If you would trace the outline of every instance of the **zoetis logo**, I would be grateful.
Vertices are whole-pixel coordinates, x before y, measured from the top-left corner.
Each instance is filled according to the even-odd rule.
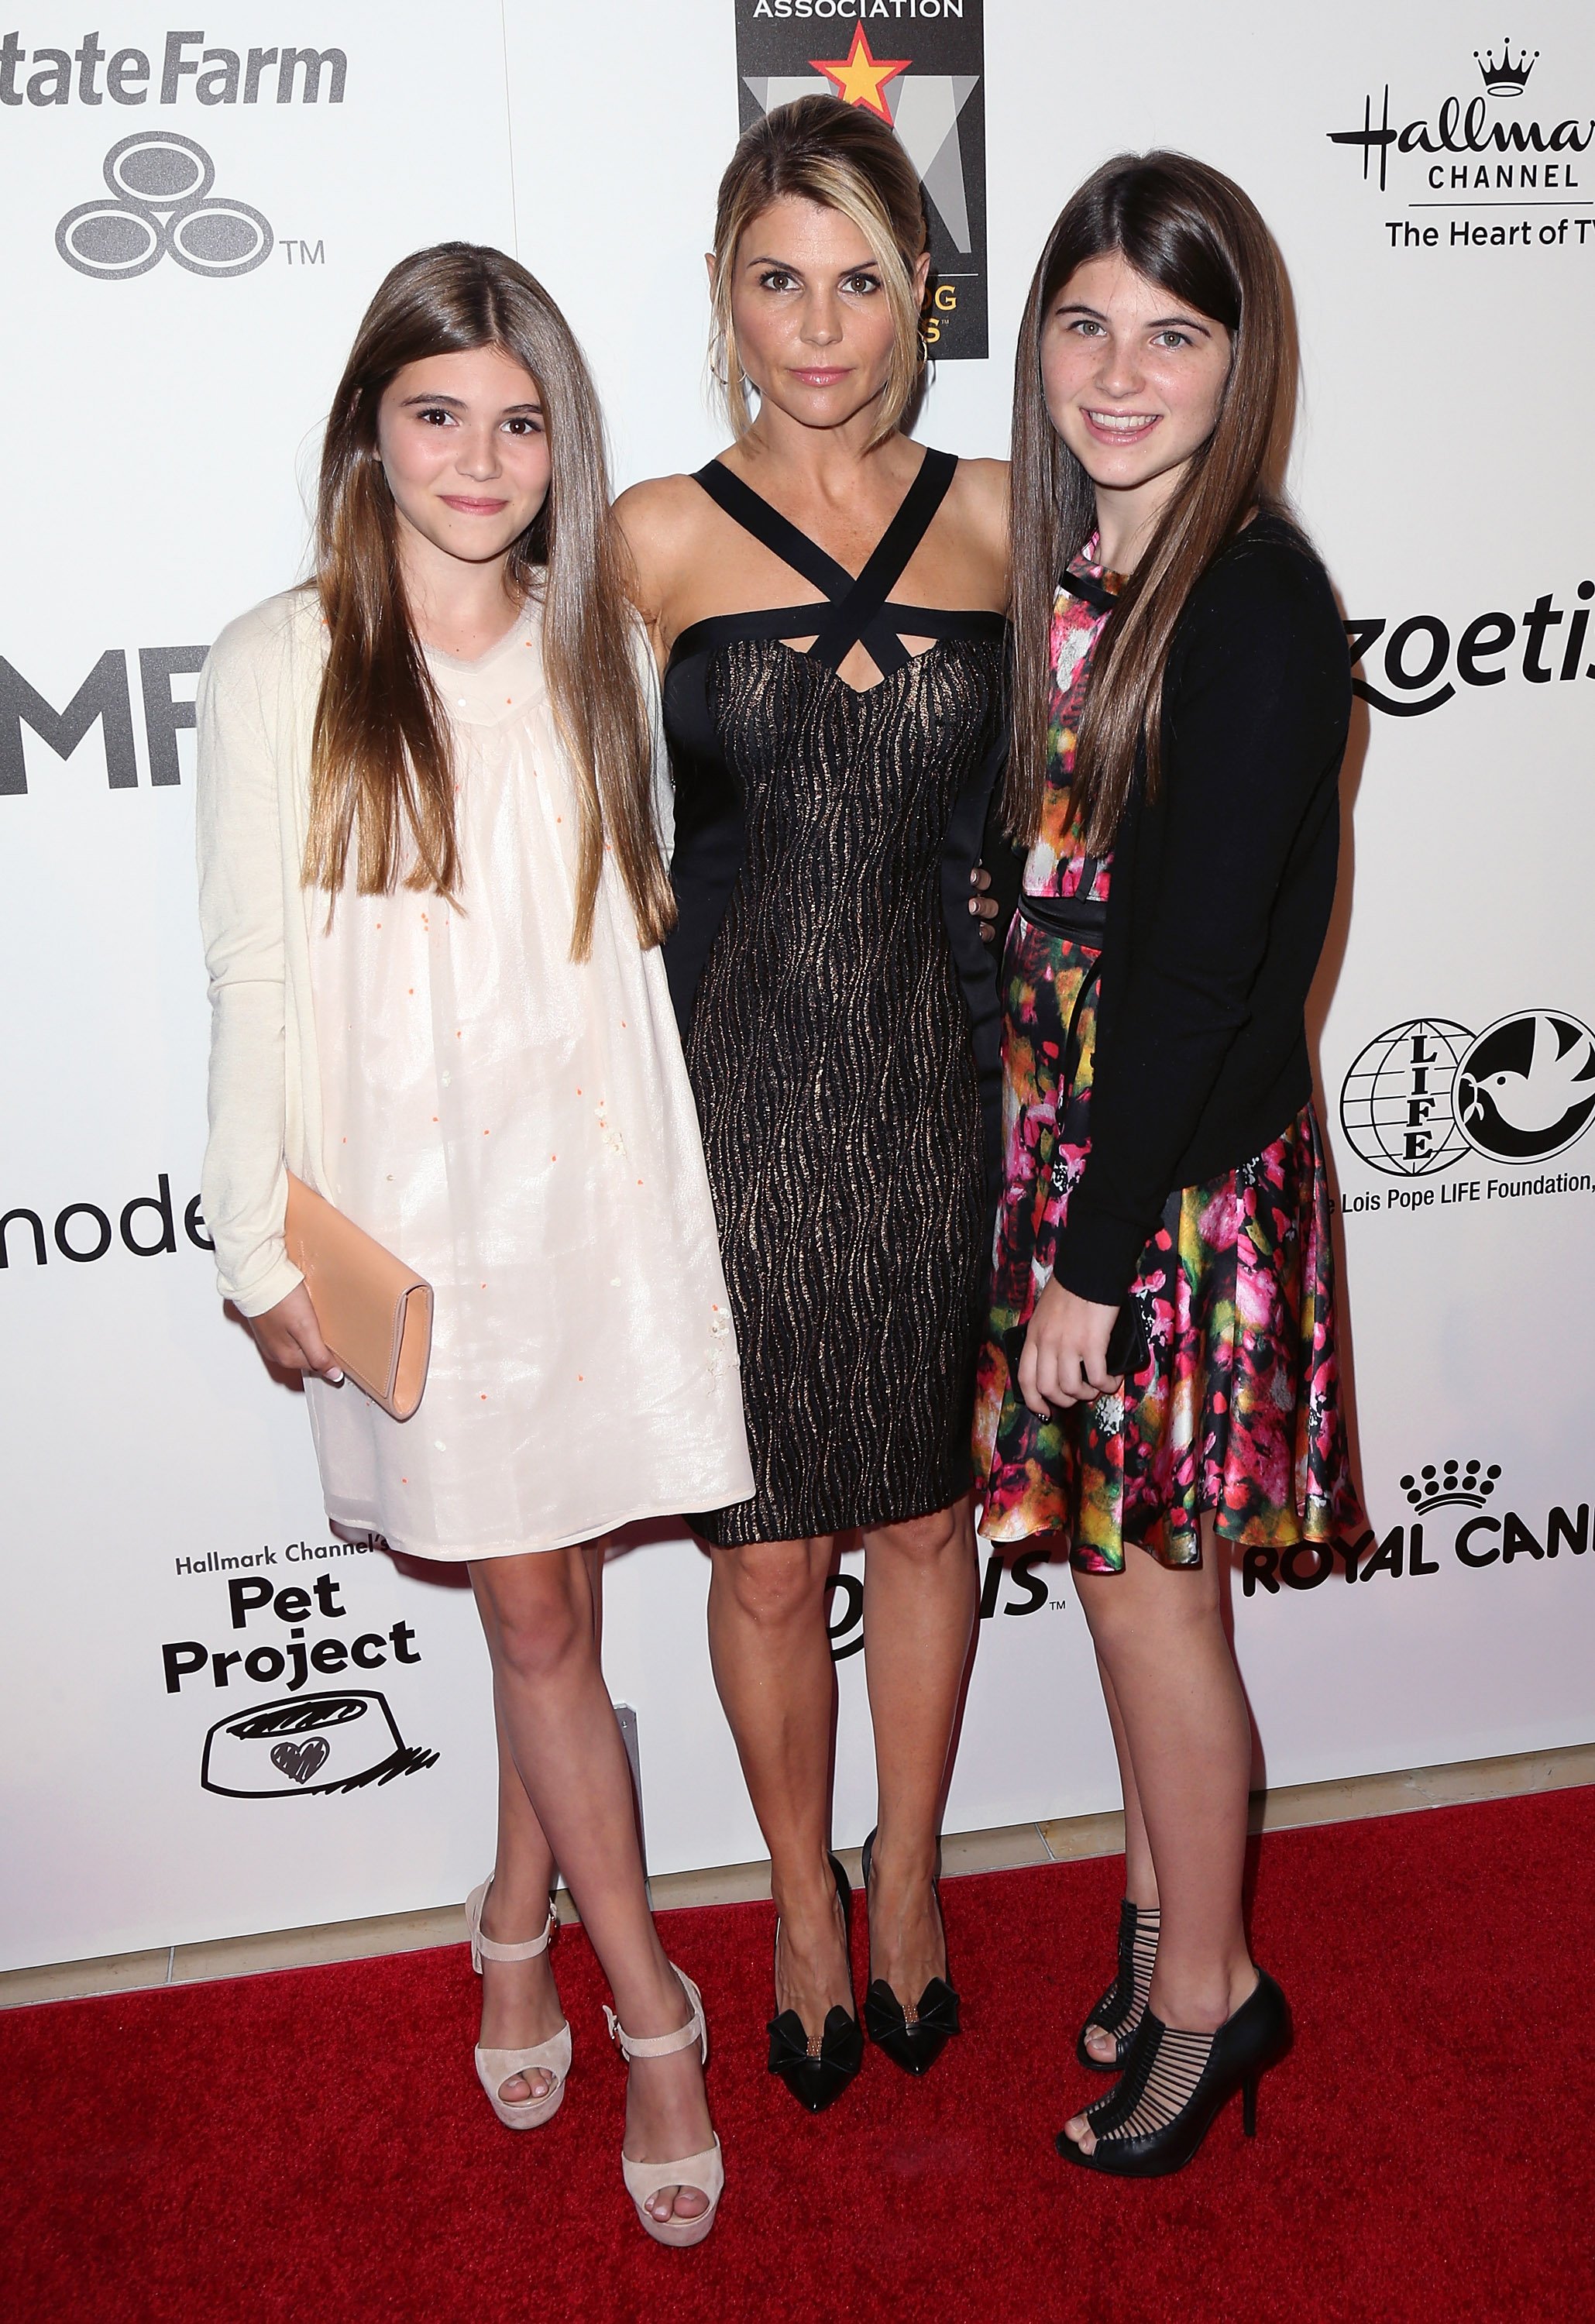
[[[1477,614],[1460,626],[1454,640],[1449,623],[1438,614],[1415,613],[1392,624],[1386,616],[1346,622],[1355,694],[1386,716],[1410,717],[1434,712],[1457,697],[1457,682],[1474,689],[1493,687],[1513,678],[1534,686],[1595,678],[1595,660],[1584,661],[1595,581],[1580,581],[1572,605],[1559,603],[1554,592],[1542,593],[1519,616],[1498,609]]]
[[[988,353],[985,164],[983,0],[734,0],[741,126],[745,129],[762,114],[810,94],[825,92],[872,112],[894,129],[920,175],[930,228],[932,289],[922,328],[929,352],[937,358],[984,358]]]
[[[1061,1612],[1066,1601],[1060,1596],[1054,1596],[1041,1571],[1052,1561],[1053,1551],[1046,1545],[1009,1557],[1001,1548],[988,1552],[978,1612],[980,1621],[992,1620],[999,1613],[1009,1619],[1028,1617],[1046,1609]],[[833,1661],[839,1662],[858,1654],[864,1646],[864,1597],[862,1582],[857,1576],[842,1571],[833,1577],[826,1589],[831,1599],[828,1627]]]
[[[1591,1502],[1531,1506],[1525,1496],[1512,1496],[1518,1506],[1495,1506],[1507,1499],[1501,1465],[1477,1456],[1428,1462],[1402,1474],[1399,1487],[1413,1514],[1377,1539],[1371,1531],[1356,1544],[1304,1544],[1283,1549],[1249,1547],[1241,1552],[1242,1594],[1311,1591],[1337,1577],[1353,1587],[1380,1578],[1396,1581],[1431,1577],[1449,1568],[1476,1574],[1491,1568],[1545,1568],[1564,1554],[1584,1558],[1591,1549]],[[1436,1512],[1454,1508],[1465,1514],[1440,1520]]]
[[[1448,1209],[1461,1204],[1589,1194],[1595,1189],[1590,1172],[1563,1170],[1503,1176],[1479,1174],[1435,1185],[1428,1181],[1473,1155],[1521,1168],[1546,1162],[1580,1140],[1595,1117],[1595,1036],[1582,1021],[1559,1010],[1515,1012],[1475,1034],[1454,1020],[1438,1017],[1409,1020],[1388,1028],[1360,1050],[1342,1080],[1340,1108],[1341,1128],[1354,1153],[1376,1170],[1406,1183],[1387,1190],[1342,1188],[1336,1204],[1347,1216]]]
[[[1474,50],[1468,94],[1448,93],[1423,112],[1402,118],[1387,83],[1377,104],[1371,91],[1364,98],[1362,124],[1327,131],[1331,143],[1360,152],[1362,181],[1383,197],[1397,194],[1406,215],[1382,220],[1391,249],[1419,252],[1442,246],[1517,249],[1587,246],[1595,250],[1595,209],[1581,158],[1595,141],[1595,121],[1586,102],[1569,106],[1543,74],[1528,96],[1541,53],[1503,40],[1498,49]],[[1538,110],[1542,91],[1556,110]]]

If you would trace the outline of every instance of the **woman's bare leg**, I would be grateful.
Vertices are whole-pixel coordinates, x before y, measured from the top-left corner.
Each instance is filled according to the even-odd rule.
[[[902,2002],[916,2002],[931,1978],[946,1975],[945,1945],[932,1893],[951,1742],[976,1613],[979,1586],[972,1508],[968,1499],[930,1516],[865,1535],[864,1655],[877,1764],[879,1817],[871,1863],[870,1919],[872,1974],[886,1980]]]
[[[598,1659],[593,1582],[581,1550],[476,1561],[470,1570],[492,1660],[502,1730],[547,1850],[563,1871],[627,2031],[644,2037],[673,2032],[687,2021],[690,2006],[659,1945],[645,1892],[629,1766]],[[713,2142],[696,2049],[661,2058],[635,2060],[629,2070],[624,2150],[634,2161],[659,2162],[705,2151]],[[665,2190],[650,2203],[656,2218],[699,2216],[707,2203],[701,2190]],[[534,1843],[512,1805],[512,1850],[522,1846],[530,1862]]]
[[[842,1919],[828,1861],[835,1678],[825,1620],[825,1588],[834,1563],[834,1537],[743,1545],[714,1550],[708,1617],[711,1657],[719,1694],[734,1738],[751,1800],[771,1859],[771,1890],[781,1926],[776,1967],[777,2009],[795,2009],[807,2032],[817,2036],[831,2006],[854,2007]]]
[[[1081,1600],[1117,1702],[1155,1872],[1162,1919],[1149,2006],[1165,2024],[1193,2032],[1214,2031],[1252,1991],[1256,1978],[1242,1925],[1241,1895],[1252,1737],[1244,1696],[1222,1617],[1219,1563],[1209,1526],[1204,1525],[1202,1567],[1168,1569],[1137,1549],[1128,1552],[1122,1575],[1077,1575]],[[1082,2115],[1065,2127],[1089,2152],[1095,2140]]]

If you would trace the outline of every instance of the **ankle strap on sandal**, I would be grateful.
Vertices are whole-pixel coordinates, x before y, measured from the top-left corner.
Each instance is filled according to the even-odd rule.
[[[705,2032],[701,1997],[696,1984],[671,1963],[672,1969],[679,1980],[691,2006],[691,2015],[687,2024],[672,2033],[655,2037],[636,2037],[626,2033],[612,2006],[604,2006],[604,2015],[611,2038],[617,2043],[624,2059],[659,2057],[675,2053],[704,2042]]]
[[[503,1962],[526,1960],[540,1957],[551,1943],[558,1923],[557,1913],[551,1898],[548,1919],[539,1936],[529,1941],[515,1943],[504,1943],[491,1940],[478,1931],[475,1941],[477,1950],[484,1959]]]
[[[555,1898],[549,1895],[548,1917],[540,1935],[530,1941],[508,1943],[492,1940],[482,1932],[481,1922],[492,1882],[491,1878],[472,1893],[466,1906],[467,1931],[477,1964],[483,1959],[502,1962],[521,1961],[538,1958],[548,1950],[558,1924]]]

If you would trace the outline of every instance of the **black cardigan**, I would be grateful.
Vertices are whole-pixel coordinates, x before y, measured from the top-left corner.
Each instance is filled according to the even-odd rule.
[[[1323,567],[1298,533],[1280,518],[1262,515],[1221,553],[1196,586],[1176,628],[1166,672],[1159,794],[1148,802],[1140,768],[1114,846],[1099,999],[1087,1162],[1070,1199],[1054,1270],[1066,1288],[1102,1305],[1120,1305],[1172,1191],[1208,1181],[1250,1159],[1286,1129],[1313,1093],[1304,1013],[1333,904],[1339,841],[1338,782],[1351,702],[1347,637]]]

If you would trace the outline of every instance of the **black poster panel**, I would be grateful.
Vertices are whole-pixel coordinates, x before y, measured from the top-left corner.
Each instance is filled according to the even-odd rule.
[[[741,127],[745,129],[762,114],[809,93],[824,90],[866,107],[891,123],[920,173],[929,223],[933,275],[924,328],[933,358],[984,358],[988,355],[983,0],[735,0]]]

